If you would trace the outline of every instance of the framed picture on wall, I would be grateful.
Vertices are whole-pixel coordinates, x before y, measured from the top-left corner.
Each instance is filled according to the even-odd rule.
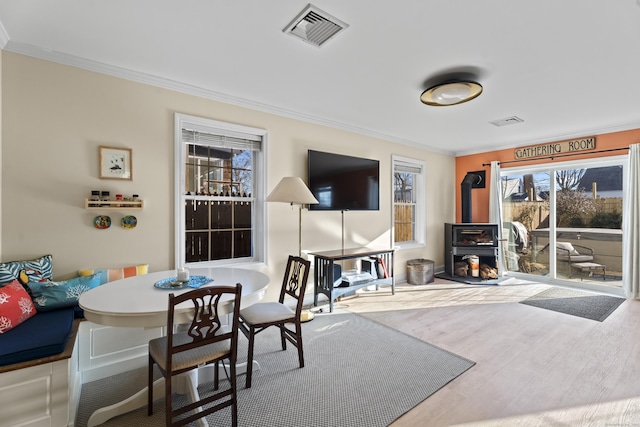
[[[132,180],[132,149],[101,146],[99,147],[100,161],[99,165],[100,169],[100,179],[109,179]]]

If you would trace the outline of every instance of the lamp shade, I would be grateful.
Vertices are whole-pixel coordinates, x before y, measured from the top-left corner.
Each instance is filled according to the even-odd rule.
[[[294,204],[319,204],[318,200],[313,195],[309,189],[300,177],[284,177],[267,197],[266,202],[282,202]]]

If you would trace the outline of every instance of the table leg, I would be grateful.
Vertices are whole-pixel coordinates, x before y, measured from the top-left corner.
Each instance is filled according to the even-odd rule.
[[[146,387],[122,401],[112,405],[98,409],[91,415],[87,423],[87,427],[94,427],[104,423],[112,418],[143,407],[147,405],[147,399],[148,388]],[[183,375],[181,379],[174,383],[176,393],[187,394],[192,402],[199,400],[199,395],[196,387],[201,384],[213,381],[215,364],[202,366]],[[160,398],[164,397],[165,390],[163,377],[153,382],[153,395],[154,399]],[[247,362],[243,363],[238,363],[236,369],[236,375],[246,374]],[[202,427],[208,426],[206,419],[200,419],[197,424]],[[259,370],[260,366],[258,362],[253,360],[253,371]],[[224,371],[220,373],[224,376]],[[225,368],[220,367],[221,370]]]
[[[87,427],[93,427],[104,423],[114,417],[137,409],[143,407],[147,404],[147,398],[148,388],[145,388],[128,398],[120,402],[97,410],[92,414],[87,423]],[[164,386],[164,378],[160,378],[153,383],[153,396],[160,398],[164,396],[165,389]]]

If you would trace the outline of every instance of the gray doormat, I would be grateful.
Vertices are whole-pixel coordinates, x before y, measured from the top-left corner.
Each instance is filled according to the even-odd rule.
[[[558,287],[553,287],[535,295],[521,302],[523,304],[529,305],[571,315],[602,322],[621,304],[626,300],[623,298],[596,294]]]
[[[260,370],[254,371],[252,388],[244,389],[244,375],[238,377],[238,408],[239,426],[260,426],[297,427],[306,425],[321,426],[386,426],[474,365],[471,361],[355,314],[337,314],[316,315],[313,321],[303,324],[305,368],[298,368],[297,352],[291,346],[283,353],[277,328],[269,328],[256,337],[254,358],[262,365]],[[138,391],[146,382],[146,367],[133,371],[84,384],[75,426],[83,427],[94,410],[119,401]],[[103,426],[153,426],[164,425],[164,399],[155,400],[153,416],[148,417],[144,407],[107,421]],[[231,425],[230,412],[229,408],[207,417],[210,426]],[[242,338],[239,347],[239,360],[246,361],[246,339]],[[203,396],[211,387],[206,384],[199,388]]]

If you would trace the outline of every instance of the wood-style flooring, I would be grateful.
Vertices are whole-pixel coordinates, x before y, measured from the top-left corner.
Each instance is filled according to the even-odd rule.
[[[401,284],[396,287],[396,294],[392,296],[389,288],[360,293],[357,297],[336,302],[334,311],[349,310],[474,361],[476,365],[431,396],[393,423],[391,427],[468,425],[482,426],[640,426],[640,301],[626,301],[602,322],[594,321],[518,303],[552,286],[515,280],[499,286],[468,285],[436,279],[434,283],[420,286]],[[382,368],[393,360],[379,360]]]

